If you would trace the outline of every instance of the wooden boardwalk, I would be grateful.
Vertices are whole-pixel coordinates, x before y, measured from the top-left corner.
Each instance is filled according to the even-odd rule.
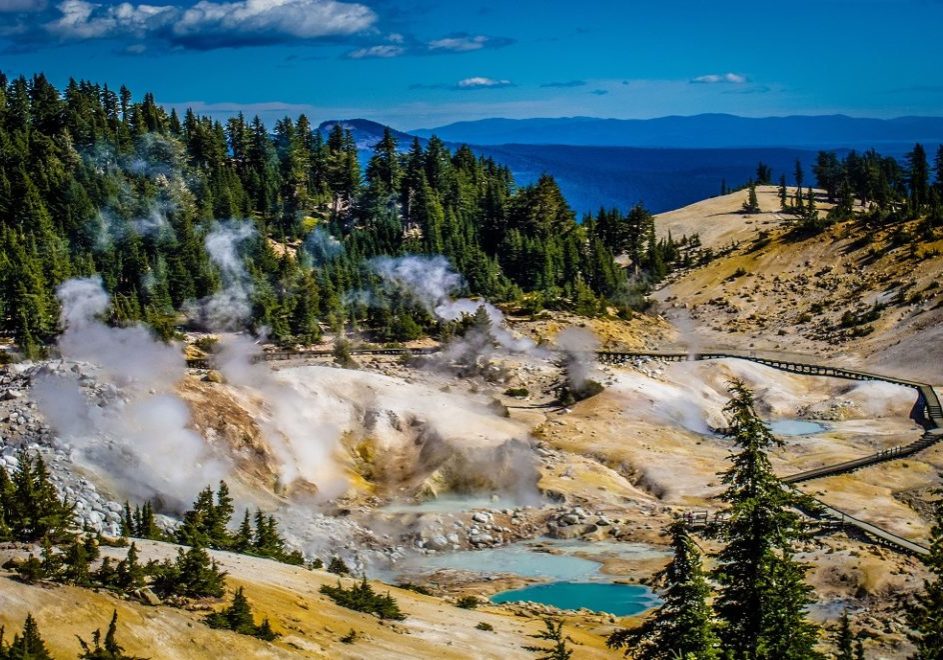
[[[866,381],[883,381],[911,388],[916,391],[917,399],[910,416],[923,426],[925,431],[921,438],[911,444],[883,451],[853,460],[826,466],[783,477],[782,481],[790,485],[813,479],[843,474],[865,467],[910,456],[938,442],[943,440],[943,413],[939,399],[931,385],[867,372],[817,364],[813,362],[762,354],[724,351],[720,352],[679,353],[643,352],[603,352],[599,354],[600,361],[617,364],[647,358],[675,361],[723,359],[730,358],[748,360],[793,373]],[[808,510],[807,514],[817,517],[825,517],[856,530],[877,542],[899,552],[921,556],[928,555],[928,548],[873,524],[863,521],[830,506],[819,500],[815,500],[818,511]]]

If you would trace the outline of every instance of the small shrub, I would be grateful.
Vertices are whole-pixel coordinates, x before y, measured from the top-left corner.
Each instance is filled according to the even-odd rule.
[[[494,629],[493,625],[489,623],[485,622],[479,622],[475,627],[476,629],[484,631],[493,631]]]
[[[415,592],[424,595],[429,596],[433,595],[430,589],[422,585],[415,584],[411,583],[401,583],[397,585],[398,588]]]
[[[339,582],[337,586],[321,585],[320,592],[328,596],[337,604],[351,610],[367,613],[376,614],[382,619],[402,620],[407,617],[400,609],[395,599],[388,593],[384,595],[377,594],[364,576],[360,582],[348,588],[343,587]]]
[[[334,362],[343,368],[350,369],[355,369],[359,368],[359,364],[354,359],[351,352],[350,342],[345,339],[338,339],[335,343],[332,353]]]
[[[456,606],[463,609],[475,609],[480,605],[478,598],[472,595],[464,595],[459,598],[456,602]]]
[[[726,278],[726,281],[732,281],[744,276],[748,274],[748,271],[742,267],[738,267],[731,275]]]
[[[347,634],[340,638],[341,643],[346,644],[353,644],[357,640],[358,634],[353,628]]]
[[[529,390],[525,387],[519,387],[517,388],[509,388],[503,393],[508,396],[519,398],[524,398],[529,396]]]
[[[330,561],[327,568],[328,572],[338,575],[350,575],[350,570],[344,561],[338,556],[333,556]]]

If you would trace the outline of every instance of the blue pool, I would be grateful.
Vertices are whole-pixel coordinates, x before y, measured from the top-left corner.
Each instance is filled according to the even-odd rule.
[[[785,436],[797,436],[812,435],[827,430],[823,424],[814,421],[799,419],[779,419],[768,423],[774,435]]]
[[[619,616],[629,616],[641,613],[659,604],[659,599],[645,586],[596,582],[551,582],[498,593],[490,599],[495,603],[504,603],[518,601],[530,601],[549,605],[562,609],[574,610],[584,608],[596,611],[603,611]]]

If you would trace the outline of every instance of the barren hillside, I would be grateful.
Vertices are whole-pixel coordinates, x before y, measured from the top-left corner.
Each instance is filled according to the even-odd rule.
[[[745,214],[740,211],[747,192],[741,191],[659,216],[655,225],[663,234],[700,234],[703,244],[721,254],[705,265],[674,274],[654,295],[660,311],[681,330],[681,341],[693,347],[757,349],[820,355],[847,364],[937,383],[943,382],[943,297],[940,282],[943,272],[943,239],[930,242],[914,240],[915,222],[898,232],[887,229],[867,227],[858,221],[844,221],[811,238],[795,238],[791,233],[794,217],[780,212],[775,187],[758,188],[762,213]]]

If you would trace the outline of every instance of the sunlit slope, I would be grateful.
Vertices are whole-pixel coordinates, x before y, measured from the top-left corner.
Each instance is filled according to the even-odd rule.
[[[128,653],[139,657],[190,660],[228,658],[308,658],[323,657],[364,658],[533,658],[523,647],[535,642],[529,635],[539,630],[541,621],[501,613],[498,608],[460,609],[440,599],[378,584],[374,586],[384,593],[388,588],[408,617],[403,621],[390,622],[337,606],[318,590],[322,584],[336,584],[339,578],[331,574],[225,552],[210,553],[230,575],[227,581],[230,590],[242,585],[258,620],[267,617],[281,637],[271,643],[231,632],[211,629],[202,622],[210,606],[181,609],[162,605],[153,607],[117,598],[105,592],[57,585],[44,586],[26,585],[11,579],[10,574],[0,570],[0,624],[10,633],[19,631],[28,612],[32,613],[53,657],[76,657],[80,649],[76,634],[90,640],[92,630],[107,627],[113,609],[118,611],[118,639]],[[607,657],[601,637],[572,626],[567,632],[580,647],[580,657]],[[173,556],[175,545],[137,540],[143,561]],[[352,630],[358,633],[352,645],[338,641]],[[493,625],[494,631],[478,630],[476,625],[483,622]],[[105,551],[121,558],[125,550]]]
[[[870,228],[858,219],[837,223],[816,236],[801,238],[793,236],[794,216],[780,212],[775,186],[757,189],[762,213],[744,214],[741,210],[747,192],[741,191],[658,216],[656,227],[661,235],[699,235],[704,246],[714,250],[716,257],[705,265],[676,274],[654,294],[660,310],[682,330],[682,340],[694,347],[719,347],[811,353],[849,364],[938,383],[943,382],[943,298],[941,291],[943,240],[927,241],[918,233],[916,220],[901,227]]]

